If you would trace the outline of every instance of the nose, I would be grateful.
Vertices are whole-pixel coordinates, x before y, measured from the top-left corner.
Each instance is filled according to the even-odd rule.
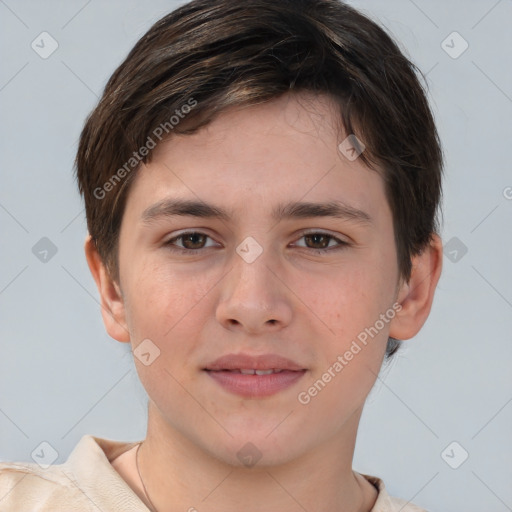
[[[255,261],[248,262],[235,253],[233,257],[233,266],[221,283],[220,297],[216,311],[216,318],[226,329],[243,331],[248,334],[256,334],[280,330],[291,322],[293,310],[291,293],[277,269],[275,258],[264,251]]]

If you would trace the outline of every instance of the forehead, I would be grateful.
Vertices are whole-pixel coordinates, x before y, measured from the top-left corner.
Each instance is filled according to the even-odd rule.
[[[379,205],[385,199],[382,179],[378,173],[367,168],[360,159],[349,160],[339,147],[347,137],[339,123],[339,111],[331,98],[326,96],[288,94],[267,103],[227,110],[214,119],[211,123],[190,135],[174,135],[155,149],[150,163],[141,167],[133,183],[128,202],[141,214],[150,206],[166,200],[171,193],[175,198],[226,205],[225,211],[243,210],[253,206],[261,211],[267,205],[273,217],[285,198],[307,201],[340,201],[355,209],[371,208],[378,214]]]
[[[204,154],[207,149],[216,148],[220,143],[227,152],[230,145],[235,145],[230,150],[235,150],[242,140],[245,154],[252,151],[257,145],[255,138],[273,137],[277,140],[292,138],[298,143],[304,138],[314,138],[318,142],[328,143],[333,137],[342,138],[340,122],[339,108],[333,98],[324,94],[315,94],[306,91],[299,93],[288,93],[263,103],[252,105],[230,107],[222,111],[208,124],[193,134],[185,135],[174,135],[156,147],[151,158],[155,160],[173,150],[178,144],[182,146],[184,142],[191,148],[195,148]],[[252,158],[269,158],[267,153],[252,154]],[[186,117],[183,122],[187,122]]]

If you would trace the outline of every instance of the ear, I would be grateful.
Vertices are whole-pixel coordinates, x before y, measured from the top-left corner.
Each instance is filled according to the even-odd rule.
[[[130,342],[129,333],[126,322],[125,305],[119,285],[112,279],[97,250],[96,245],[89,234],[85,242],[84,248],[89,268],[97,286],[100,296],[102,316],[108,334],[113,338],[121,342]]]
[[[401,305],[401,309],[397,312],[390,325],[389,336],[399,340],[409,339],[417,334],[427,319],[431,309],[435,290],[442,270],[442,241],[438,235],[433,235],[430,244],[419,254],[412,258],[412,271],[409,281],[400,285],[397,298],[397,302]]]

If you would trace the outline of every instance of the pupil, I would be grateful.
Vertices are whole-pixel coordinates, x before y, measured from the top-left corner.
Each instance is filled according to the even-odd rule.
[[[190,241],[193,246],[198,245],[198,244],[201,245],[201,240],[199,241],[196,239],[203,237],[203,235],[196,233],[191,234],[187,235],[186,240],[186,241]]]
[[[326,247],[326,243],[325,243],[327,238],[325,235],[317,234],[315,235],[309,235],[309,239],[313,239],[313,244],[317,244],[319,243],[321,244],[321,248],[325,248]],[[317,239],[323,239],[324,243],[322,243]]]

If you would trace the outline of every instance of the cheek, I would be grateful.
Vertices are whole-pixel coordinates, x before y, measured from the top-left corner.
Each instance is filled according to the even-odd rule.
[[[134,270],[127,288],[127,294],[129,298],[127,312],[132,330],[137,337],[144,336],[148,337],[150,333],[158,339],[166,343],[172,340],[173,331],[177,330],[191,318],[197,318],[197,307],[216,282],[215,276],[210,273],[185,271],[183,266],[171,264],[163,257],[133,265]]]
[[[318,402],[327,403],[334,407],[338,399],[355,403],[371,389],[381,366],[387,342],[390,322],[393,317],[394,267],[391,272],[385,272],[378,258],[368,261],[359,261],[358,264],[347,265],[346,269],[331,273],[329,279],[322,279],[322,286],[302,287],[301,291],[305,304],[312,304],[311,308],[322,321],[324,326],[322,330],[326,335],[317,338],[317,353],[321,354],[309,381],[310,386],[319,380],[318,386],[323,390],[322,385],[329,389]],[[389,315],[382,321],[382,315]],[[312,389],[313,394],[319,390]]]
[[[316,345],[316,353],[320,355],[309,377],[304,383],[297,398],[298,405],[308,407],[308,414],[314,417],[329,416],[333,420],[330,424],[333,430],[339,428],[350,414],[356,411],[364,401],[374,384],[382,364],[388,337],[389,322],[382,322],[379,316],[389,310],[392,300],[392,287],[388,285],[387,280],[380,278],[378,273],[365,266],[365,270],[354,270],[345,274],[338,274],[336,279],[330,279],[326,293],[319,290],[310,290],[309,298],[329,328],[328,336],[319,336]]]
[[[324,297],[322,303],[325,310],[330,312],[330,325],[336,334],[323,341],[322,359],[316,367],[307,383],[303,388],[299,403],[309,408],[312,415],[328,414],[335,420],[332,425],[339,425],[345,415],[356,411],[363,402],[373,386],[381,367],[387,342],[390,323],[394,315],[393,306],[395,266],[387,263],[390,268],[387,273],[381,259],[376,258],[372,261],[364,263],[360,269],[353,265],[350,272],[338,274],[338,278],[330,283],[328,296]]]
[[[342,267],[333,268],[324,274],[306,282],[299,280],[294,284],[297,296],[299,296],[312,314],[311,316],[322,320],[326,331],[331,338],[339,340],[346,340],[356,336],[363,329],[373,324],[392,304],[394,289],[394,282],[390,277],[393,272],[386,272],[377,258],[370,261],[351,262]]]
[[[127,289],[127,315],[135,364],[140,380],[148,394],[155,403],[166,404],[171,396],[175,404],[181,404],[182,399],[186,401],[179,383],[187,381],[196,371],[194,354],[199,350],[200,339],[199,335],[207,318],[205,295],[213,285],[204,275],[189,275],[185,276],[163,264],[153,265],[139,266],[140,271],[134,272],[133,277]],[[153,358],[149,365],[138,354],[137,347],[145,342]]]

